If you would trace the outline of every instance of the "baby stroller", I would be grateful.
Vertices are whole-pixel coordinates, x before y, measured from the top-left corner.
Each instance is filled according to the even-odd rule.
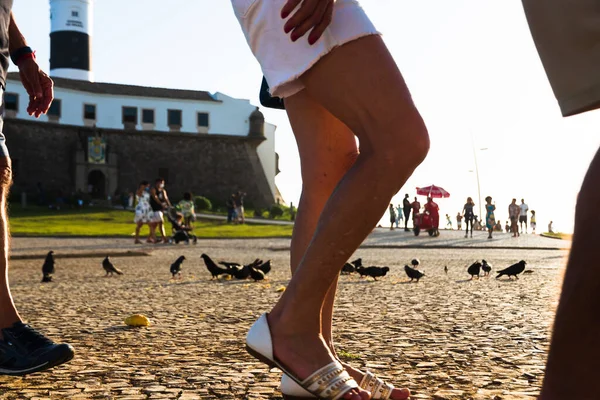
[[[169,208],[165,214],[172,228],[172,235],[169,241],[172,243],[178,244],[180,242],[185,242],[186,244],[190,244],[190,240],[192,240],[194,244],[197,244],[197,237],[193,233],[191,228],[183,226],[180,221],[183,219],[183,216],[177,212],[176,208]]]

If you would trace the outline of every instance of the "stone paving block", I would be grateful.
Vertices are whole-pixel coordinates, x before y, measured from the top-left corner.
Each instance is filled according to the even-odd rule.
[[[152,254],[148,257],[125,257],[112,259],[125,275],[105,279],[100,259],[57,259],[55,283],[40,285],[42,260],[13,260],[9,272],[15,301],[26,321],[58,341],[68,341],[76,348],[76,357],[69,364],[22,378],[0,376],[0,399],[40,398],[141,399],[282,399],[278,389],[281,372],[268,368],[246,353],[243,343],[248,328],[260,314],[269,310],[281,294],[274,289],[289,282],[289,251],[280,251],[290,240],[263,240],[202,241],[198,246],[142,246]],[[360,248],[352,258],[362,257],[365,264],[390,266],[390,274],[376,282],[353,275],[341,275],[334,319],[334,340],[342,359],[363,370],[369,369],[399,387],[410,387],[414,399],[424,400],[454,395],[461,399],[533,399],[539,393],[564,258],[566,251],[554,250],[474,249],[424,249]],[[211,280],[199,256],[203,251],[218,260],[249,262],[257,257],[273,260],[268,284],[230,280]],[[135,248],[130,241],[79,239],[73,241],[36,239],[27,242],[16,239],[13,245],[21,243],[43,254],[52,246],[56,253]],[[524,258],[535,273],[512,281],[490,278],[469,281],[465,265],[485,257],[496,269]],[[417,256],[426,275],[418,284],[407,282],[402,266]],[[127,328],[122,321],[133,313],[147,314],[153,325],[142,329]],[[181,280],[171,280],[168,269],[179,255],[187,256]],[[384,235],[371,238],[369,243],[391,242],[394,237]],[[448,275],[442,271],[448,265]]]

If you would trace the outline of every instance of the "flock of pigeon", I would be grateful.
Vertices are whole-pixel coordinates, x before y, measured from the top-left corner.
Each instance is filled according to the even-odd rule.
[[[362,264],[362,258],[357,259],[345,264],[342,270],[342,274],[347,274],[358,273],[362,277],[366,276],[371,277],[375,280],[379,277],[383,277],[389,272],[390,268],[386,266],[382,267],[373,266],[365,267]],[[473,262],[467,269],[467,273],[471,276],[471,281],[475,276],[479,279],[483,270],[483,276],[488,276],[492,269],[492,265],[485,260]],[[512,265],[499,271],[496,280],[502,276],[508,276],[510,280],[513,275],[518,280],[518,275],[524,272],[531,273],[531,270],[525,272],[526,261],[522,260]],[[418,282],[425,274],[423,271],[418,269],[420,262],[417,258],[411,260],[411,266],[405,264],[404,268],[406,275],[410,278],[410,282],[414,281]],[[444,272],[448,274],[448,267],[444,265]]]
[[[256,259],[248,265],[242,265],[241,263],[228,261],[219,261],[217,265],[207,254],[202,254],[201,256],[207,269],[211,275],[211,279],[218,278],[222,276],[226,276],[240,280],[253,279],[255,282],[264,280],[266,276],[271,270],[271,260],[264,261],[260,259]],[[173,265],[171,271],[173,274]],[[219,266],[218,264],[222,265],[223,267]]]
[[[220,267],[207,254],[202,254],[201,257],[213,278],[218,278],[222,275],[227,275],[239,280],[251,278],[255,281],[264,280],[266,276],[271,270],[271,260],[265,261],[258,259],[247,265],[241,265],[240,263],[223,261],[218,262],[225,267]],[[42,266],[42,274],[43,272],[42,282],[52,282],[55,271],[54,251],[49,251]],[[105,271],[107,276],[115,274],[119,275],[123,275],[122,271],[115,267],[108,255],[102,260],[102,266]],[[186,256],[180,256],[170,267],[170,272],[173,278],[177,277],[181,277],[182,265],[184,260],[186,260]]]
[[[211,275],[211,279],[226,276],[240,280],[252,279],[256,282],[264,280],[267,275],[271,270],[271,260],[264,261],[258,258],[249,264],[244,265],[238,262],[222,261],[216,263],[206,254],[200,255],[207,269]],[[375,281],[379,277],[384,277],[391,269],[386,266],[382,267],[374,266],[364,267],[361,257],[344,265],[340,274],[348,275],[356,272],[362,277],[372,277]],[[467,273],[471,276],[471,281],[475,276],[479,279],[483,270],[483,276],[489,276],[493,266],[485,260],[473,262],[467,269]],[[518,278],[518,274],[532,272],[531,270],[525,271],[526,262],[522,260],[512,265],[499,271],[496,279],[505,276]],[[43,277],[41,282],[52,282],[52,276],[55,272],[54,251],[49,251],[42,267]],[[416,258],[411,260],[411,266],[405,265],[404,269],[411,282],[415,279],[417,283],[426,274],[418,268],[421,262]],[[116,268],[110,260],[108,255],[102,262],[102,266],[107,276],[115,274],[122,276],[123,272]],[[182,265],[186,257],[181,255],[169,268],[173,278],[181,277]],[[443,270],[448,274],[448,269],[446,265]]]

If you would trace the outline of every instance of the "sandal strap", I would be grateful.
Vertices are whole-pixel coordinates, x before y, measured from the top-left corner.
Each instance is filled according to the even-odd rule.
[[[363,377],[360,384],[361,388],[370,392],[373,400],[389,400],[390,397],[394,388],[394,386],[385,382],[381,379],[376,377],[374,374],[369,371],[367,371]]]
[[[332,362],[314,373],[302,382],[301,386],[321,399],[328,400],[336,400],[341,398],[349,391],[359,387],[355,380],[348,374],[339,362]]]
[[[389,400],[391,396],[394,386],[383,381],[379,379],[378,380],[379,384],[380,383],[376,389],[372,394],[372,399],[375,400]]]

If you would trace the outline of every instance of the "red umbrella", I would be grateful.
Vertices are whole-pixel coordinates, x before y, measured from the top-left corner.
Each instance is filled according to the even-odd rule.
[[[417,187],[417,194],[434,198],[445,198],[450,197],[450,193],[449,193],[444,189],[441,187],[433,185],[429,186],[420,188]]]

